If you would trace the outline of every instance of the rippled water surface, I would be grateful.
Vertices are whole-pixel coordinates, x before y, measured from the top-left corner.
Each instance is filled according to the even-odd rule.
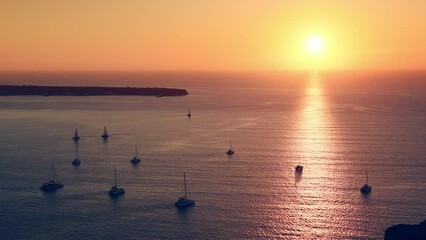
[[[417,224],[426,218],[426,73],[366,74],[280,74],[260,75],[194,74],[189,76],[177,73],[159,74],[44,74],[0,74],[1,83],[50,84],[64,81],[72,85],[164,86],[187,88],[191,95],[183,97],[48,97],[30,96],[0,97],[0,180],[2,191],[0,198],[0,231],[3,239],[264,239],[382,239],[387,226],[402,223]],[[48,195],[38,190],[39,186],[50,178],[50,161],[65,188]],[[186,172],[189,196],[196,201],[195,207],[182,211],[174,207],[175,200],[183,194],[183,172]],[[118,184],[127,191],[123,197],[115,199],[108,198],[107,192],[113,183],[115,163],[117,167]],[[80,131],[79,151],[82,165],[76,168],[71,165],[75,152],[72,136],[75,127]],[[365,182],[366,167],[373,190],[369,196],[360,195],[359,189]],[[130,164],[136,143],[143,161],[137,167]],[[105,143],[100,136],[105,125],[111,136]],[[231,140],[236,154],[230,157],[225,154]],[[295,174],[294,167],[301,163],[305,168],[301,175]],[[189,106],[192,111],[192,118],[185,117]]]

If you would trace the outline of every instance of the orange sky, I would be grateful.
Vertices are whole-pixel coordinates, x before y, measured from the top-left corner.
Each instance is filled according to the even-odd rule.
[[[75,0],[69,1],[47,0],[0,0],[0,71],[35,70],[281,70],[308,69],[426,69],[426,1],[422,0],[328,1],[266,0],[118,0]],[[314,56],[306,51],[305,42],[312,35],[321,35],[326,43],[322,53]]]

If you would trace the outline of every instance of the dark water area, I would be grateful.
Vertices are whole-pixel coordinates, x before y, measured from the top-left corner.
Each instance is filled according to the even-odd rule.
[[[0,197],[0,231],[2,239],[269,239],[383,239],[385,228],[400,223],[417,224],[426,218],[426,72],[411,72],[233,73],[183,73],[176,72],[124,73],[120,72],[98,73],[0,73],[0,84],[171,87],[186,88],[191,95],[179,97],[102,96],[98,97],[20,96],[0,97],[0,181],[3,193]],[[38,188],[50,178],[50,161],[65,188],[53,193],[43,193]],[[195,207],[183,211],[175,208],[174,203],[183,193],[183,171],[187,177],[189,197],[196,201]],[[112,199],[106,194],[114,181],[114,163],[117,167],[118,184],[127,190],[123,197]],[[75,158],[74,127],[80,132],[79,153],[82,164],[75,168],[70,162]],[[366,167],[368,171],[368,182],[373,189],[370,195],[362,195],[358,189],[365,183]],[[136,166],[130,164],[137,143],[142,162]],[[105,142],[100,138],[104,126],[108,127],[110,138]],[[231,158],[226,153],[231,139],[235,153]],[[298,164],[305,166],[302,174],[295,174],[294,167]],[[189,106],[192,113],[191,119],[186,116]]]

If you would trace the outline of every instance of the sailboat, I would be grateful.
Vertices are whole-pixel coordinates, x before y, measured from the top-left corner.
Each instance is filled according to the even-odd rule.
[[[230,146],[227,152],[228,155],[233,155],[234,154],[234,150],[232,148],[232,144],[230,140]]]
[[[107,130],[106,126],[105,128],[104,126],[104,131],[102,136],[100,136],[104,139],[107,139],[109,136]]]
[[[195,201],[188,198],[187,197],[187,193],[186,176],[184,171],[184,186],[185,194],[184,196],[179,198],[175,203],[175,206],[179,208],[184,208],[188,207],[193,206],[195,205]]]
[[[135,147],[135,155],[132,159],[131,162],[132,164],[136,164],[140,163],[141,159],[138,157],[137,146],[136,144]]]
[[[192,114],[191,115],[191,110],[190,107],[187,115],[188,118],[191,118]]]
[[[366,170],[366,182],[364,186],[360,188],[361,193],[365,194],[369,194],[372,190],[372,188],[369,184],[368,186],[368,176],[367,167]]]
[[[55,176],[53,164],[53,161],[51,161],[52,179],[53,180],[44,183],[39,189],[46,192],[53,191],[57,190],[63,187],[64,185],[59,182],[60,181],[55,181]]]
[[[123,188],[119,188],[117,185],[117,179],[116,170],[116,166],[114,163],[114,173],[115,179],[114,184],[108,192],[108,195],[112,196],[110,197],[115,197],[121,195],[125,193],[125,190]]]
[[[76,142],[80,139],[77,128],[75,128],[75,130],[74,137],[72,139]]]
[[[78,143],[75,144],[76,150],[76,157],[72,162],[73,165],[77,166],[81,164],[81,161],[79,157],[78,144]]]

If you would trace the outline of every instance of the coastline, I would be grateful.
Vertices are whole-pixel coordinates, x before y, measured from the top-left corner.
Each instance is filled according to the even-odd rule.
[[[189,94],[186,89],[168,88],[164,88],[150,87],[146,88],[132,87],[110,87],[80,86],[49,86],[27,85],[0,85],[0,96],[17,96],[28,95],[51,96],[125,96],[154,96],[158,97],[175,96],[185,96]]]
[[[412,240],[422,240],[426,239],[426,220],[424,220],[424,221],[418,224],[410,225],[412,224],[400,224],[392,226],[386,229],[384,239],[387,240],[409,239]]]

